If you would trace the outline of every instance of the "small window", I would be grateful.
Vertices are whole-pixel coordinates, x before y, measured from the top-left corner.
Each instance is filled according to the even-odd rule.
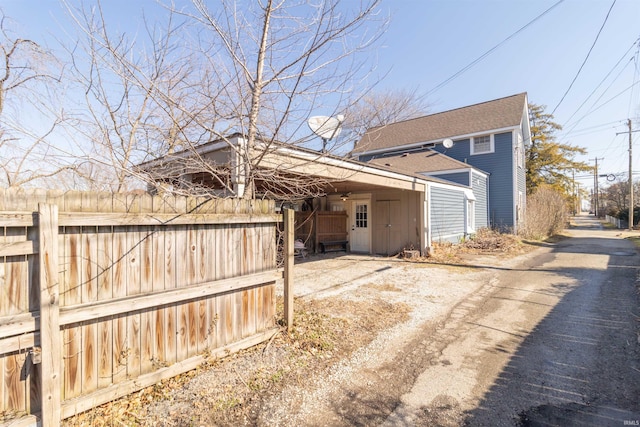
[[[472,138],[471,147],[471,155],[479,154],[490,153],[494,152],[494,143],[492,135],[485,135]]]
[[[356,207],[355,220],[356,224],[356,228],[367,228],[368,226],[367,204],[357,204]]]

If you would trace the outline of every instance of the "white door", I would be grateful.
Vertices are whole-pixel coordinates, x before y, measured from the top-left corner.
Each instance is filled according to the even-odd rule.
[[[350,219],[351,224],[350,235],[350,249],[354,252],[361,252],[370,253],[370,205],[369,201],[353,201]]]

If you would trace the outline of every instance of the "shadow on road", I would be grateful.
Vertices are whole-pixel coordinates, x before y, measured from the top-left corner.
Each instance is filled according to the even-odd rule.
[[[553,252],[582,253],[610,255],[604,282],[588,279],[589,271],[584,269],[567,269],[565,273],[579,280],[577,286],[564,290],[565,294],[560,301],[524,340],[484,397],[478,407],[466,414],[465,425],[472,426],[608,426],[639,425],[640,421],[640,351],[638,343],[640,300],[635,284],[640,258],[634,249],[619,251],[620,255],[611,255],[611,248],[620,247],[607,239],[588,239],[572,238],[557,245]]]

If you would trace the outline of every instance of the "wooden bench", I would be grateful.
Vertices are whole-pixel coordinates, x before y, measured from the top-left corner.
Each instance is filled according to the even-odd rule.
[[[348,241],[346,240],[333,240],[331,241],[321,241],[319,242],[322,253],[338,251],[347,251],[347,247]]]

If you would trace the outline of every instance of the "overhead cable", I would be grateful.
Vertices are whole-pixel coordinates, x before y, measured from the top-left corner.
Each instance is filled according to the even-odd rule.
[[[580,74],[590,55],[597,42],[602,31],[617,0],[613,0],[613,2],[597,34],[595,39],[584,60],[578,71],[564,94],[556,106],[551,113],[552,116],[561,104],[571,89]]]
[[[467,65],[445,80],[426,92],[425,97],[435,92],[455,79],[471,68],[505,43],[530,26],[560,4],[566,0],[560,0],[549,8],[512,34],[490,49]]]

